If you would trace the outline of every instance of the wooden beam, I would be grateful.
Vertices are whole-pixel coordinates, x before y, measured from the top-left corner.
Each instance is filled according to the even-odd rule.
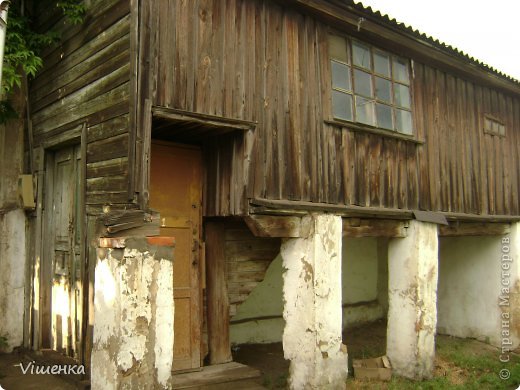
[[[366,207],[351,205],[343,205],[302,201],[275,200],[255,198],[250,200],[251,205],[256,205],[261,207],[252,210],[253,213],[264,214],[269,210],[275,210],[282,214],[289,214],[293,213],[296,215],[301,214],[302,211],[309,212],[328,212],[347,217],[360,217],[375,218],[398,219],[413,219],[413,214],[411,210],[377,207]]]
[[[217,222],[207,222],[205,226],[206,270],[206,284],[208,335],[209,359],[211,365],[224,363],[232,361],[229,333],[229,309],[228,294],[226,286],[225,239],[225,233],[224,224]]]
[[[371,219],[347,218],[343,218],[343,236],[346,237],[356,238],[363,237],[398,237],[402,238],[407,236],[407,230],[408,222],[406,221],[393,220]]]
[[[520,216],[516,215],[492,215],[474,214],[470,214],[450,212],[440,212],[445,215],[448,221],[454,221],[477,222],[484,222],[491,223],[496,222],[505,223],[516,222],[520,221]]]
[[[504,223],[467,223],[453,222],[446,226],[439,226],[439,236],[447,237],[448,236],[501,236],[510,232],[510,224]]]
[[[327,212],[346,217],[393,219],[409,220],[414,219],[413,210],[379,207],[368,207],[352,205],[346,205],[322,203],[302,201],[276,200],[258,198],[250,199],[250,214],[259,215],[269,215],[302,216],[310,212]],[[496,222],[507,223],[520,221],[520,215],[494,215],[472,214],[448,212],[438,212],[445,216],[448,221],[481,222],[491,223]]]
[[[177,122],[183,122],[196,123],[209,126],[216,127],[229,128],[239,130],[250,130],[256,128],[256,123],[239,119],[216,116],[214,115],[204,114],[163,107],[153,106],[152,111],[154,117],[161,118]]]
[[[257,237],[272,237],[295,238],[302,237],[303,233],[302,220],[300,217],[292,216],[282,216],[260,215],[252,215],[244,218],[245,221],[252,233]]]

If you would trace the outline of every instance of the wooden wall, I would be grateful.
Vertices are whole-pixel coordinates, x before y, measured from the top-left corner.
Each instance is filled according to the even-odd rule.
[[[225,249],[227,289],[230,307],[229,311],[230,317],[234,316],[239,305],[246,300],[249,295],[257,285],[264,279],[267,269],[271,263],[280,252],[280,239],[266,238],[258,238],[253,235],[245,223],[229,223],[225,225]]]
[[[423,144],[348,129],[324,123],[330,119],[330,82],[327,42],[328,26],[310,16],[270,0],[159,0],[150,5],[152,72],[150,96],[154,105],[257,122],[251,154],[244,157],[244,150],[221,144],[210,145],[216,153],[212,165],[226,166],[214,191],[206,194],[206,215],[242,214],[246,212],[247,201],[229,206],[236,189],[231,183],[244,182],[245,197],[294,200],[340,204],[490,214],[518,214],[520,182],[519,163],[520,127],[520,94],[513,96],[498,92],[415,61],[413,83],[416,138]],[[485,112],[503,118],[507,125],[507,137],[500,138],[484,134],[482,122]]]
[[[44,68],[30,84],[32,119],[34,130],[34,146],[47,145],[51,139],[67,139],[67,132],[77,124],[86,123],[87,129],[86,146],[87,166],[86,205],[97,205],[105,203],[128,203],[129,112],[130,70],[130,0],[117,0],[103,1],[91,1],[83,24],[78,26],[67,24],[55,14],[42,13],[40,23],[43,29],[51,28],[59,31],[61,38],[58,44],[52,46],[43,53]]]

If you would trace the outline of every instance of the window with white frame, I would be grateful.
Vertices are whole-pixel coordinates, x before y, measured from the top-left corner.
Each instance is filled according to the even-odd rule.
[[[354,39],[334,34],[329,34],[329,54],[331,63],[332,91],[332,112],[334,119],[349,121],[368,125],[409,135],[413,133],[409,67],[409,61]]]

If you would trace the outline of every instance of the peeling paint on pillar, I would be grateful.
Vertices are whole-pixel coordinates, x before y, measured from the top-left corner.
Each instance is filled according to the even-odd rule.
[[[98,251],[98,258],[95,273],[95,309],[94,334],[91,369],[91,383],[93,389],[144,389],[171,388],[171,373],[173,354],[173,320],[174,316],[172,248],[164,250],[141,239],[127,239],[122,257],[120,249],[107,248]]]
[[[348,370],[348,358],[345,347],[342,343],[341,262],[342,228],[341,217],[330,215],[313,215],[304,217],[303,223],[309,228],[307,237],[284,240],[281,247],[281,254],[285,271],[283,277],[284,314],[285,325],[283,337],[284,356],[291,361],[289,383],[290,389],[344,389]]]
[[[23,345],[23,327],[24,319],[25,285],[26,245],[25,236],[26,220],[24,210],[18,209],[0,216],[0,283],[2,287],[0,291],[0,336],[7,336],[8,347],[4,348],[4,352],[11,352],[13,348]]]
[[[510,322],[509,326],[510,334],[511,348],[512,350],[520,348],[520,222],[511,224],[511,229],[508,235],[509,243],[509,254],[511,258],[510,277],[510,297],[509,295]],[[504,253],[505,248],[503,248]]]
[[[411,221],[408,230],[408,237],[391,239],[389,243],[389,303],[387,337],[387,353],[396,374],[415,379],[419,379],[431,377],[433,373],[435,352],[435,340],[437,313],[438,246],[437,225],[415,221]]]

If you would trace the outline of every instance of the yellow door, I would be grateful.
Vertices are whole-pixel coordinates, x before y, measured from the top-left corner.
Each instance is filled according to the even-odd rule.
[[[199,261],[200,251],[199,247],[201,218],[202,182],[201,155],[199,149],[187,146],[181,146],[153,140],[151,150],[150,191],[150,207],[160,213],[161,221],[161,236],[175,236],[176,243],[174,257],[174,274],[173,278],[175,311],[174,320],[174,346],[173,371],[180,371],[198,369],[201,365],[201,296],[199,284]]]

